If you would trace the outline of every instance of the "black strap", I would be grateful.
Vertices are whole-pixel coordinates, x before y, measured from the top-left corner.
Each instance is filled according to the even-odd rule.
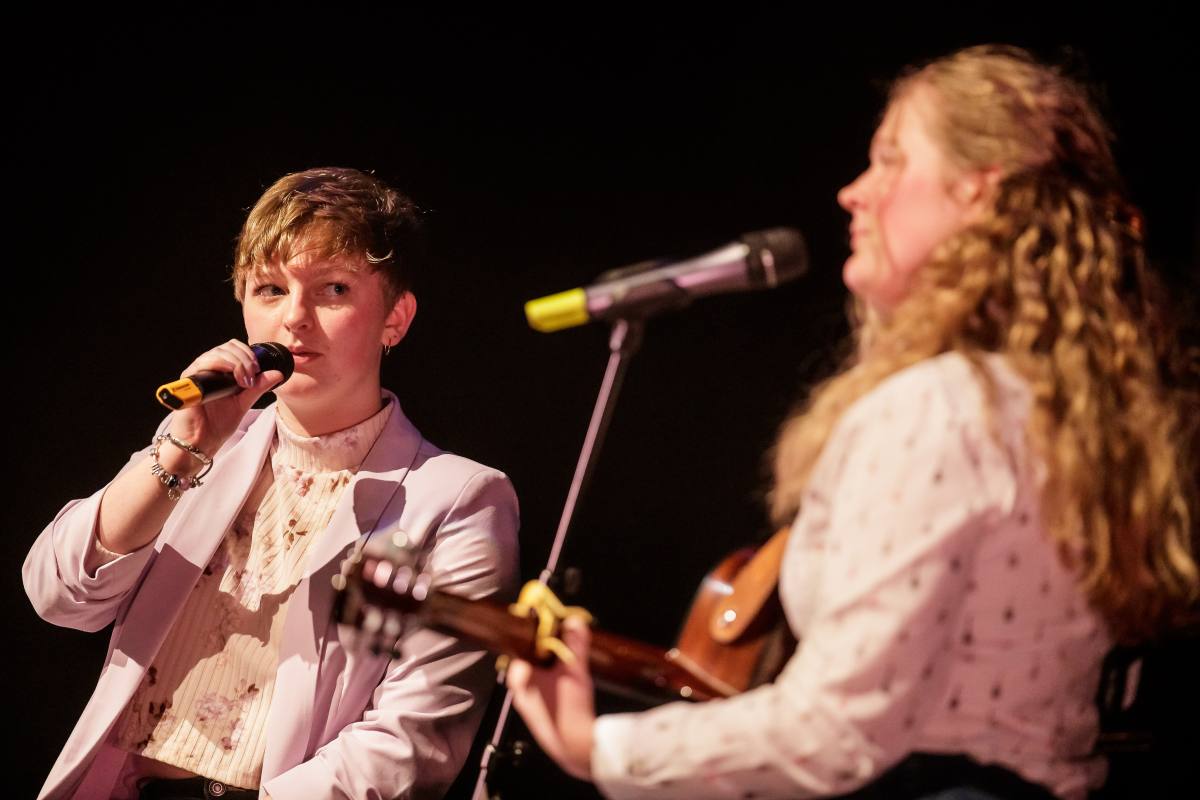
[[[1056,800],[1055,795],[1042,785],[1028,781],[1016,773],[998,765],[983,765],[964,755],[913,753],[872,783],[855,792],[842,796],[840,800],[919,800],[953,788],[974,788],[1004,800]]]

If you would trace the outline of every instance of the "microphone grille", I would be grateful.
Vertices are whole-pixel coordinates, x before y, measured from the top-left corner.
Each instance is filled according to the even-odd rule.
[[[282,372],[284,381],[290,378],[294,370],[294,358],[288,349],[281,344],[274,342],[264,342],[250,345],[251,348],[262,371],[275,370]]]
[[[745,234],[740,240],[748,247],[749,272],[753,283],[762,288],[771,288],[795,279],[806,273],[809,265],[808,249],[802,234],[794,228],[778,227]]]

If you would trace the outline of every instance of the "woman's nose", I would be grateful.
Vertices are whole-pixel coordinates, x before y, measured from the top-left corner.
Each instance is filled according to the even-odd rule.
[[[847,211],[853,211],[857,208],[861,207],[863,194],[863,186],[865,178],[865,172],[858,176],[850,183],[840,189],[837,195],[837,199],[840,206]]]

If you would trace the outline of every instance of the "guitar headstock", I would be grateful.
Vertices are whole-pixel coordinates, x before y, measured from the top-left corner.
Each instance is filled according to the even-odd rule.
[[[489,598],[471,598],[434,586],[433,574],[422,562],[422,552],[413,546],[404,531],[370,540],[360,549],[350,553],[331,582],[338,593],[335,604],[336,621],[361,631],[361,639],[375,652],[397,657],[399,643],[408,626],[414,624],[472,642],[494,652],[548,664],[555,655],[570,654],[557,637],[561,620],[569,613],[587,613],[564,607],[544,584],[530,580],[516,603],[508,604]]]
[[[398,645],[408,617],[420,614],[432,587],[432,577],[420,562],[419,554],[406,534],[399,530],[388,536],[369,539],[365,546],[352,552],[342,563],[340,572],[331,579],[338,596],[335,601],[335,617],[339,623],[356,628],[372,651],[398,656]]]

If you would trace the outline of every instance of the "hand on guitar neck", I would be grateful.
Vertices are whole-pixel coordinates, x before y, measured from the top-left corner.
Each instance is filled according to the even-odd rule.
[[[594,708],[594,685],[588,668],[591,634],[587,624],[580,618],[568,618],[562,626],[562,640],[574,657],[567,663],[560,659],[549,667],[535,668],[529,661],[514,659],[507,669],[507,684],[512,693],[513,703],[541,748],[568,773],[582,780],[591,780],[590,762],[596,716]]]

